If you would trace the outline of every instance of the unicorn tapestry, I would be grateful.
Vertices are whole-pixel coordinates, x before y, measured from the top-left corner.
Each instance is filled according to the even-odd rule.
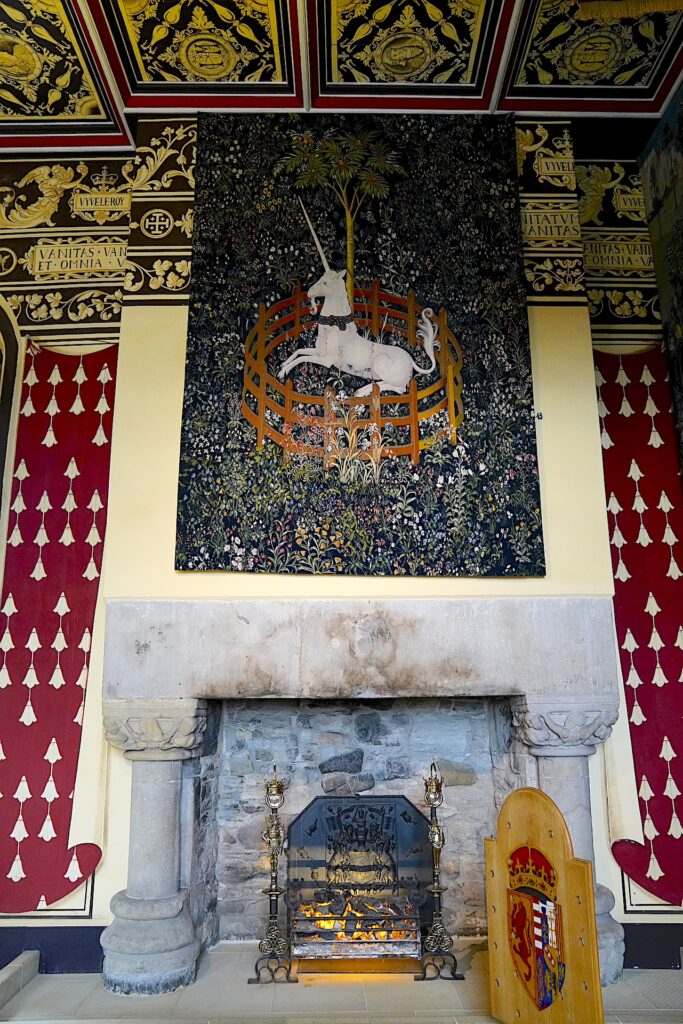
[[[496,117],[200,115],[193,269],[179,486],[176,567],[183,570],[374,575],[483,576],[543,575],[544,564],[527,319],[523,278],[513,122]]]

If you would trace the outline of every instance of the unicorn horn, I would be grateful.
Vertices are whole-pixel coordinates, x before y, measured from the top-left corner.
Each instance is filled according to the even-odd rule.
[[[322,247],[305,207],[300,197],[298,197],[305,218],[322,261],[323,267],[326,272],[330,271],[329,265]]]

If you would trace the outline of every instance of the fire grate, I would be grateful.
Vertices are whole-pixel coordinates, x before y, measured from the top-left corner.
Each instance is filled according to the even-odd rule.
[[[433,877],[428,819],[404,797],[377,797],[359,798],[317,797],[292,823],[289,830],[287,902],[292,956],[307,959],[365,960],[375,958],[420,960],[422,953],[421,932],[432,920],[432,897],[427,888]]]
[[[345,970],[374,970],[373,965],[387,965],[391,971],[420,968],[415,981],[442,979],[462,980],[453,951],[453,939],[445,930],[441,907],[440,856],[446,838],[436,813],[443,800],[443,780],[434,761],[425,783],[425,802],[430,809],[429,821],[406,797],[315,798],[292,823],[288,832],[288,885],[284,891],[278,884],[279,859],[284,847],[285,832],[278,811],[284,802],[284,783],[274,774],[266,783],[266,804],[270,810],[262,836],[269,850],[270,870],[268,929],[259,944],[259,955],[249,984],[298,981],[292,975],[293,958],[298,959],[299,970],[320,971],[342,963]],[[278,918],[279,897],[284,894],[288,908],[288,936],[281,934]]]
[[[326,901],[302,903],[291,917],[292,955],[301,958],[317,958],[321,956],[330,959],[351,957],[360,959],[383,957],[395,957],[419,959],[421,955],[420,918],[414,904],[407,898],[390,898],[348,897],[337,894]]]

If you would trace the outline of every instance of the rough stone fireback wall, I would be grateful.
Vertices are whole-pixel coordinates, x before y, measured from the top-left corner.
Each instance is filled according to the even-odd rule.
[[[217,809],[217,907],[220,939],[254,938],[264,933],[267,917],[267,901],[261,891],[266,886],[268,866],[261,842],[264,814],[264,778],[276,763],[279,774],[288,781],[282,817],[286,825],[317,795],[404,794],[424,812],[422,778],[434,756],[447,782],[441,816],[448,837],[442,861],[442,878],[448,889],[444,899],[447,930],[463,935],[485,931],[483,837],[493,834],[498,805],[511,789],[527,783],[527,765],[511,742],[507,700],[437,698],[416,700],[316,701],[310,700],[224,701],[218,747],[220,762]]]

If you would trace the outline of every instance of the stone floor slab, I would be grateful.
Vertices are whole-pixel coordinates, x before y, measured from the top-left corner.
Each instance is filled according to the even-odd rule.
[[[161,1017],[165,1014],[170,1019],[174,1012],[179,997],[177,993],[168,993],[156,996],[130,996],[117,994],[106,991],[100,986],[88,996],[75,1013],[74,1019],[79,1020],[90,1017],[94,1019],[103,1018],[126,1019],[132,1017],[146,1020]]]
[[[683,1020],[683,1005],[682,1008],[674,1010],[645,1010],[619,1011],[614,1015],[619,1024],[682,1024]]]
[[[355,975],[353,980],[340,983],[338,979],[324,977],[302,980],[296,985],[276,985],[273,999],[272,1010],[276,1013],[288,1012],[307,1013],[322,1011],[340,1013],[346,1011],[367,1011],[368,1007],[366,1002],[364,985],[355,981]]]
[[[64,974],[62,975],[40,975],[36,977],[0,1010],[0,1021],[19,1020],[51,1020],[58,1016],[72,1020],[82,1004],[101,984],[100,975],[84,974]]]
[[[465,1008],[459,997],[456,983],[439,982],[419,983],[406,979],[400,986],[389,980],[382,984],[366,984],[365,990],[368,1009],[378,1013],[389,1011],[403,1015],[409,1012],[422,1018],[426,1015],[449,1014],[454,1015]]]
[[[627,984],[649,1000],[653,1007],[659,1009],[668,1009],[681,1011],[680,1015],[683,1022],[683,988],[680,971],[633,970],[628,972]],[[624,1009],[635,1009],[638,1007],[624,1006]],[[614,987],[621,990],[621,986]]]
[[[254,943],[233,943],[222,945],[202,958],[195,984],[171,994],[154,997],[126,997],[102,991],[100,975],[40,975],[0,1010],[0,1021],[22,1020],[58,1024],[110,1024],[126,1020],[127,1024],[327,1024],[494,1024],[489,1014],[487,956],[480,942],[457,950],[466,980],[455,982],[440,980],[415,984],[410,976],[364,975],[304,975],[298,985],[247,985],[257,950]],[[683,1024],[683,972],[629,970],[618,984],[604,990],[605,1024]]]

